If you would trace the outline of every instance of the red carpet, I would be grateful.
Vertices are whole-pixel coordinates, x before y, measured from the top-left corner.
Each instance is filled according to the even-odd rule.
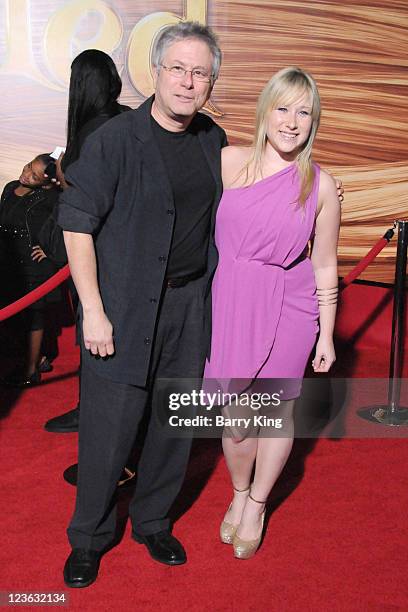
[[[249,561],[234,560],[231,548],[218,542],[218,527],[230,499],[228,480],[218,441],[201,439],[195,443],[187,479],[174,512],[177,518],[173,531],[186,546],[189,560],[187,565],[171,568],[152,561],[143,547],[131,541],[128,524],[121,543],[103,558],[98,581],[89,588],[77,591],[66,589],[62,577],[62,568],[69,550],[65,529],[73,509],[75,489],[64,482],[61,472],[76,459],[76,434],[50,434],[43,430],[44,421],[75,405],[77,355],[73,347],[73,331],[64,331],[54,372],[45,376],[46,384],[20,393],[1,390],[3,420],[1,449],[2,493],[1,591],[64,592],[69,596],[69,610],[189,610],[290,611],[294,610],[389,611],[408,609],[407,574],[408,561],[406,524],[408,455],[405,439],[321,439],[317,441],[298,440],[288,464],[271,497],[271,510],[264,542],[256,557]],[[354,376],[383,376],[387,374],[387,358],[372,344],[354,351]],[[347,370],[350,354],[346,350],[338,364],[339,372]],[[121,493],[121,510],[126,510],[126,493]]]

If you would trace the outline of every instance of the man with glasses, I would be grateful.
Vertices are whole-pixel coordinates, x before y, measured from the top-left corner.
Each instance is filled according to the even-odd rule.
[[[102,553],[114,542],[116,511],[113,499],[117,482],[128,457],[146,406],[152,407],[138,469],[137,485],[129,508],[133,539],[145,545],[154,560],[171,565],[183,564],[187,559],[183,547],[171,533],[168,512],[183,482],[191,445],[191,437],[167,437],[155,411],[164,411],[158,399],[157,379],[201,378],[210,338],[210,284],[217,262],[213,233],[216,206],[221,196],[220,151],[226,144],[226,134],[208,117],[198,112],[209,98],[220,68],[221,52],[211,30],[197,23],[188,22],[165,28],[155,43],[152,54],[155,94],[137,109],[114,118],[88,138],[78,161],[70,166],[66,177],[71,185],[60,198],[59,222],[63,229],[71,271],[81,302],[83,368],[79,433],[79,468],[76,508],[68,530],[72,551],[64,567],[64,582],[71,587],[86,587],[96,579]]]

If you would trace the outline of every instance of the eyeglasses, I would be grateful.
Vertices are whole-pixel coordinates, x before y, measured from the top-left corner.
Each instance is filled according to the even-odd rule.
[[[214,76],[213,74],[209,74],[199,68],[188,70],[179,65],[174,65],[169,67],[164,65],[165,64],[160,64],[160,66],[170,73],[173,76],[180,79],[184,77],[187,73],[191,73],[192,79],[197,81],[204,82],[211,82]]]

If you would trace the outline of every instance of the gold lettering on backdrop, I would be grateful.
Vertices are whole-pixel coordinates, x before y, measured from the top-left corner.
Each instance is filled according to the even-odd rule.
[[[31,45],[31,27],[28,0],[5,0],[7,48],[6,62],[0,68],[0,74],[12,74],[23,75],[51,89],[61,91],[68,87],[72,57],[88,47],[96,48],[111,54],[122,42],[123,28],[120,16],[103,0],[71,0],[52,14],[47,24],[44,39],[44,47],[45,63],[54,82],[41,73],[34,61]],[[157,12],[147,15],[136,24],[130,35],[127,47],[126,63],[130,81],[134,88],[144,97],[150,96],[154,90],[151,66],[151,51],[156,37],[163,27],[183,21],[192,20],[206,25],[207,15],[207,0],[184,0],[183,16],[168,12]],[[98,18],[97,33],[85,39],[78,34],[82,20],[87,18]],[[222,116],[221,112],[209,100],[204,108],[213,115]]]
[[[78,48],[78,52],[90,47],[104,51],[110,54],[121,42],[123,30],[121,21],[115,12],[103,0],[74,0],[55,12],[50,19],[47,26],[45,37],[45,50],[46,58],[50,71],[57,80],[65,85],[69,82],[70,72],[70,66],[72,59],[71,49],[73,44]],[[92,13],[98,14],[101,18],[102,23],[97,34],[90,40],[85,41],[77,37],[75,33],[81,19]]]
[[[5,4],[6,16],[6,61],[0,68],[0,74],[19,75],[25,76],[37,82],[50,88],[56,88],[53,84],[43,76],[36,66],[34,60],[31,47],[30,19],[28,1],[26,0],[7,0]]]
[[[191,20],[206,24],[207,10],[207,0],[185,0],[184,5],[184,13],[182,17],[170,12],[158,12],[150,14],[141,19],[134,27],[129,37],[127,53],[127,68],[130,80],[132,84],[139,93],[145,97],[149,96],[154,92],[153,77],[151,69],[151,52],[156,36],[163,27],[183,21]]]

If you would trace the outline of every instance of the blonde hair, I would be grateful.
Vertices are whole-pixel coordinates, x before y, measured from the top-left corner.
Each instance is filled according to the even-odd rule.
[[[259,173],[262,177],[262,159],[267,142],[267,131],[268,119],[270,111],[277,108],[281,105],[288,105],[300,98],[304,93],[310,94],[312,106],[312,125],[309,136],[296,158],[300,179],[299,203],[303,205],[311,192],[314,178],[314,172],[312,162],[312,148],[319,124],[320,118],[320,98],[316,83],[310,74],[297,67],[288,67],[281,70],[273,76],[264,88],[258,99],[256,113],[255,132],[252,145],[253,151],[242,171],[246,173],[246,182],[251,175],[251,185]]]

